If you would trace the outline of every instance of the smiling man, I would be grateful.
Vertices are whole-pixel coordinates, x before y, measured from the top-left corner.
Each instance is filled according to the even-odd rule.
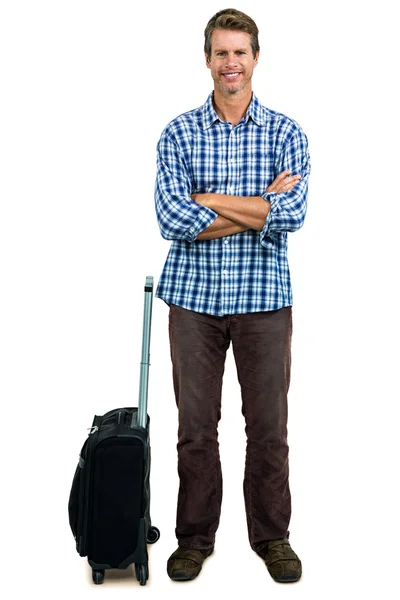
[[[169,305],[169,329],[174,388],[178,410],[178,470],[180,479],[176,528],[178,548],[167,561],[167,574],[175,581],[192,580],[199,574],[204,561],[213,551],[222,503],[222,479],[218,441],[218,424],[221,414],[221,392],[226,352],[232,343],[242,397],[242,411],[245,418],[247,439],[244,493],[249,538],[252,549],[264,559],[271,576],[278,582],[295,582],[301,577],[302,565],[288,541],[291,510],[287,433],[287,397],[290,379],[292,321],[292,294],[287,255],[287,236],[302,226],[306,212],[308,181],[310,168],[307,138],[295,120],[261,105],[252,90],[252,77],[259,58],[258,28],[250,17],[234,9],[225,9],[213,16],[205,29],[205,59],[214,82],[214,89],[203,106],[177,117],[163,131],[157,149],[156,211],[162,237],[173,241],[155,294]]]
[[[256,52],[254,58],[249,44],[248,34],[240,31],[234,31],[214,30],[212,38],[214,50],[207,54],[206,52],[206,64],[211,70],[211,74],[216,86],[218,87],[222,94],[237,94],[250,84],[254,68],[257,63],[259,51]]]

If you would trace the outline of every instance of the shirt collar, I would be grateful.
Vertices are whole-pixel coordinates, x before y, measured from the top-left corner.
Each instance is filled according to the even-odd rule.
[[[266,125],[267,116],[260,103],[254,93],[253,94],[252,99],[244,118],[244,122],[247,123],[250,117],[258,126]],[[208,129],[218,120],[220,120],[214,108],[212,100],[213,100],[213,92],[211,92],[203,106],[203,113],[202,117],[203,129]]]

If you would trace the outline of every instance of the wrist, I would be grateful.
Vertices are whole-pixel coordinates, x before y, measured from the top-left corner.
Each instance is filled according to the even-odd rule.
[[[215,204],[214,199],[214,194],[210,193],[206,193],[205,195],[204,193],[205,199],[205,203],[208,208],[213,209],[214,209]]]

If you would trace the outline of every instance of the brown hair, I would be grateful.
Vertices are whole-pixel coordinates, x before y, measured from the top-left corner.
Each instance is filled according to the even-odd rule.
[[[248,33],[251,37],[251,45],[254,59],[259,48],[258,35],[259,32],[256,24],[249,16],[242,12],[235,9],[229,8],[217,12],[209,21],[204,32],[205,39],[204,50],[209,59],[211,56],[211,42],[212,34],[215,29],[238,30]]]

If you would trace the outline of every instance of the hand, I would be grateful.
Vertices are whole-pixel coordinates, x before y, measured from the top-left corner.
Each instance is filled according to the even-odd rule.
[[[297,183],[301,180],[301,176],[297,175],[289,176],[291,172],[290,170],[285,170],[275,178],[275,179],[268,187],[266,191],[267,193],[271,192],[279,194],[284,192],[291,191]]]

